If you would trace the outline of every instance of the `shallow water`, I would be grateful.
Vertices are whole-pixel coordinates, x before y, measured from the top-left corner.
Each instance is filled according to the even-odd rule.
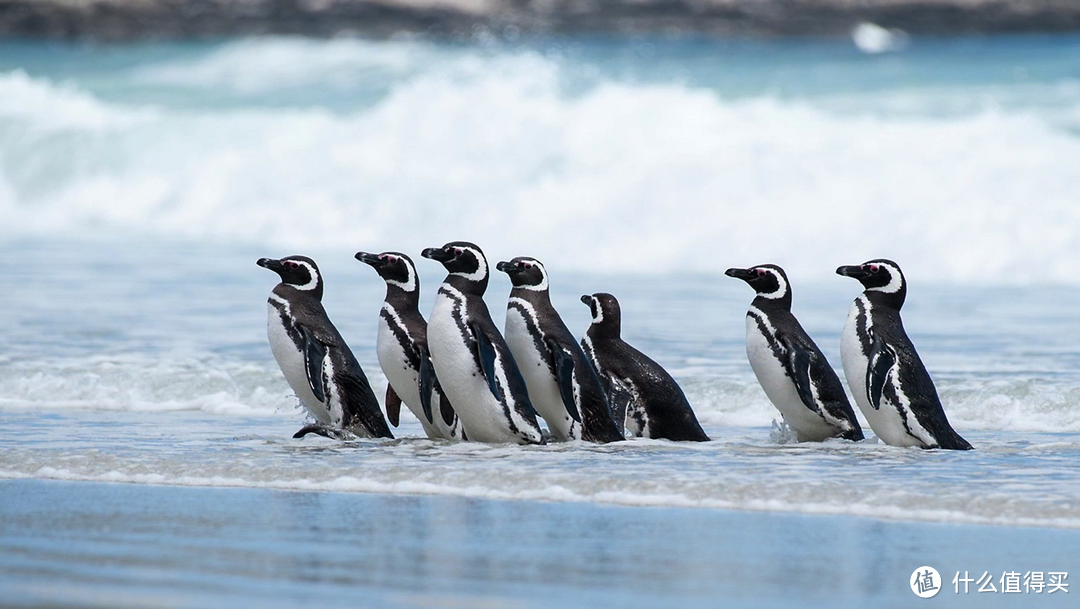
[[[2,605],[38,606],[46,599],[54,606],[318,607],[455,607],[504,608],[566,606],[683,607],[750,606],[911,607],[914,600],[906,579],[918,566],[934,565],[946,580],[934,603],[967,607],[1070,607],[1072,593],[997,594],[956,591],[950,581],[955,573],[1049,572],[1066,569],[1080,550],[1080,533],[1073,531],[891,522],[849,517],[756,514],[718,510],[616,507],[590,504],[483,500],[469,498],[120,485],[1,480],[0,585],[6,590]]]
[[[579,294],[603,288],[623,297],[625,337],[668,367],[681,382],[713,442],[700,445],[638,440],[605,447],[578,443],[530,448],[430,442],[408,412],[394,441],[337,442],[289,437],[304,420],[265,343],[264,299],[276,280],[246,252],[192,245],[90,245],[20,246],[25,261],[15,273],[17,323],[8,327],[0,397],[0,476],[141,483],[455,495],[480,498],[582,501],[629,505],[727,508],[1031,526],[1080,527],[1080,478],[1074,468],[1080,448],[1078,378],[1068,336],[1047,321],[1064,318],[1080,289],[1009,289],[939,286],[913,287],[908,326],[936,377],[950,420],[979,450],[969,453],[909,450],[873,443],[786,444],[770,427],[777,414],[757,386],[742,349],[743,313],[751,294],[744,284],[722,276],[626,277],[552,274],[555,299],[572,329],[583,330],[588,310],[576,300]],[[385,382],[375,361],[374,334],[383,288],[369,268],[343,257],[325,259],[327,306],[381,395]],[[839,276],[834,285],[819,284],[796,294],[797,311],[836,365],[839,331],[857,286]],[[507,280],[494,277],[489,295],[493,312],[509,288]]]

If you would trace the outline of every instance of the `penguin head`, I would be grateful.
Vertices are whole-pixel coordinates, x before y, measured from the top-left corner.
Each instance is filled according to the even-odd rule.
[[[549,286],[547,273],[542,263],[532,257],[517,257],[509,261],[498,262],[496,268],[509,276],[514,287],[537,291],[547,290]]]
[[[608,293],[595,293],[591,295],[583,295],[580,300],[591,308],[592,323],[588,331],[590,335],[604,336],[618,338],[621,330],[621,311],[619,303],[615,297]]]
[[[784,270],[777,265],[765,264],[744,269],[738,268],[730,268],[725,272],[727,276],[743,280],[749,284],[756,292],[758,297],[777,302],[786,302],[790,305],[791,294],[789,281]]]
[[[446,244],[439,248],[428,248],[422,251],[422,256],[441,263],[451,275],[458,276],[472,282],[486,284],[489,273],[487,261],[481,249],[474,244],[462,241],[454,241]]]
[[[906,281],[899,267],[895,262],[885,259],[874,259],[860,265],[842,266],[837,269],[837,274],[857,279],[864,287],[868,294],[880,294],[895,307],[899,309],[906,297]]]
[[[384,252],[380,254],[374,254],[363,252],[357,252],[354,257],[358,260],[372,267],[385,281],[387,285],[396,287],[406,292],[417,292],[419,287],[414,264],[410,257],[405,254],[397,252]]]
[[[323,283],[317,266],[313,260],[304,256],[289,256],[281,259],[259,258],[257,265],[275,272],[281,277],[281,283],[302,292],[309,293],[321,300],[323,292]]]

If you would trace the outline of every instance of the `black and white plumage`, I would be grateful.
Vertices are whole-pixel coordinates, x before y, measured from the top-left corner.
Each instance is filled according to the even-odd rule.
[[[623,440],[622,424],[616,425],[607,398],[595,371],[576,340],[550,302],[548,275],[543,265],[534,258],[519,257],[497,264],[497,269],[508,274],[513,284],[509,297],[504,336],[526,382],[530,399],[537,413],[544,418],[553,437],[561,441],[577,439],[601,443]]]
[[[745,281],[757,292],[746,315],[746,349],[750,364],[763,390],[800,441],[821,441],[831,437],[841,437],[855,441],[864,439],[863,433],[838,377],[822,353],[791,312],[792,294],[786,273],[776,265],[759,265],[748,269],[730,268],[725,275]]]
[[[495,326],[483,298],[489,279],[488,263],[479,247],[467,242],[450,242],[440,248],[426,248],[421,255],[443,264],[448,273],[438,292],[428,326],[428,345],[433,365],[444,392],[454,405],[470,441],[495,443],[541,444],[545,442],[520,371],[504,339]]]
[[[314,260],[301,256],[290,256],[282,259],[260,258],[257,264],[278,274],[282,280],[271,292],[268,302],[268,337],[272,352],[287,381],[301,402],[318,423],[304,427],[293,437],[300,437],[311,432],[341,438],[343,430],[362,437],[393,438],[363,371],[345,342],[328,317],[322,305],[323,281]]]
[[[616,420],[623,420],[626,429],[636,436],[681,441],[708,441],[709,437],[705,434],[681,388],[671,376],[658,364],[621,339],[621,313],[619,304],[615,297],[606,293],[581,296],[581,301],[591,308],[592,322],[582,341],[584,351],[593,364],[607,393]]]
[[[388,381],[385,402],[387,416],[391,424],[397,428],[402,402],[419,419],[428,438],[455,440],[463,439],[460,422],[448,398],[444,395],[431,362],[427,344],[427,324],[419,310],[419,282],[413,261],[405,254],[394,252],[375,254],[358,252],[354,258],[374,268],[386,284],[387,290],[380,314],[376,348],[380,365]]]
[[[837,269],[838,274],[857,279],[866,289],[853,303],[841,339],[842,362],[848,384],[869,425],[880,439],[889,445],[966,450],[973,447],[953,429],[947,419],[932,380],[904,329],[900,314],[907,292],[906,281],[898,265],[890,260],[876,259],[857,266],[842,266]]]

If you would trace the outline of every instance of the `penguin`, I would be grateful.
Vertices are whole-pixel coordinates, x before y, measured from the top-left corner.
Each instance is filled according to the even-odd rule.
[[[619,303],[610,293],[583,295],[580,300],[591,308],[592,322],[581,342],[584,351],[592,363],[606,389],[616,420],[623,420],[627,430],[637,437],[660,438],[676,441],[708,441],[709,437],[705,434],[683,392],[673,378],[658,364],[621,339],[621,315]]]
[[[449,273],[438,291],[428,325],[428,345],[433,366],[445,394],[454,405],[468,438],[473,441],[492,443],[545,444],[524,380],[504,339],[495,326],[483,298],[489,279],[488,263],[481,249],[472,243],[458,241],[423,250],[422,256],[441,263]]]
[[[509,298],[506,317],[505,336],[508,346],[524,377],[533,407],[546,420],[551,436],[560,441],[580,439],[593,442],[604,443],[623,440],[622,424],[616,425],[607,397],[593,368],[577,341],[550,302],[548,275],[543,265],[534,258],[518,257],[497,264],[496,268],[509,276],[513,285]]]
[[[282,280],[272,291],[268,301],[268,337],[272,352],[287,381],[303,405],[319,423],[306,426],[294,434],[295,439],[310,433],[316,433],[330,437],[345,438],[345,431],[361,437],[393,438],[366,377],[359,364],[326,313],[321,302],[324,287],[322,278],[314,261],[304,256],[291,256],[280,259],[260,258],[257,265],[276,272]]]
[[[427,345],[427,324],[418,308],[419,296],[419,282],[413,261],[404,253],[388,252],[377,254],[357,252],[355,258],[373,268],[386,283],[387,291],[379,317],[379,325],[376,346],[379,363],[388,381],[385,399],[386,413],[391,424],[396,428],[399,423],[400,407],[403,402],[420,421],[428,439],[464,440],[458,416],[443,392],[432,367]]]
[[[974,448],[953,429],[947,419],[932,380],[903,327],[900,310],[906,300],[907,284],[900,268],[895,262],[884,259],[875,259],[856,266],[840,266],[836,274],[857,279],[866,290],[853,301],[841,339],[841,359],[848,385],[871,428],[881,440],[890,445],[965,450]]]
[[[792,294],[786,272],[777,265],[759,265],[748,269],[731,268],[724,272],[727,276],[743,280],[757,292],[746,315],[746,350],[751,367],[768,398],[780,412],[784,421],[796,434],[797,441],[821,441],[836,436],[855,441],[864,440],[863,433],[837,374],[791,312]]]

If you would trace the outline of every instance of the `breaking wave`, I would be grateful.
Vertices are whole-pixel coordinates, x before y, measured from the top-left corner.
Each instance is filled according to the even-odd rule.
[[[775,261],[803,277],[825,277],[839,264],[887,254],[924,278],[984,283],[1080,282],[1079,137],[1068,127],[1034,109],[988,105],[961,113],[869,111],[891,95],[907,100],[911,91],[882,92],[865,99],[861,111],[846,97],[839,111],[812,99],[729,95],[723,90],[673,80],[645,81],[606,75],[581,78],[587,67],[531,50],[494,51],[413,43],[267,41],[233,42],[208,53],[147,63],[118,76],[126,96],[16,71],[0,74],[0,213],[6,218],[0,239],[86,232],[308,248],[378,248],[408,250],[466,237],[499,254],[529,252],[566,268],[604,272],[715,271],[717,253],[747,263]],[[1080,117],[1079,96],[1063,93],[1054,115]],[[965,94],[941,92],[940,106]]]

